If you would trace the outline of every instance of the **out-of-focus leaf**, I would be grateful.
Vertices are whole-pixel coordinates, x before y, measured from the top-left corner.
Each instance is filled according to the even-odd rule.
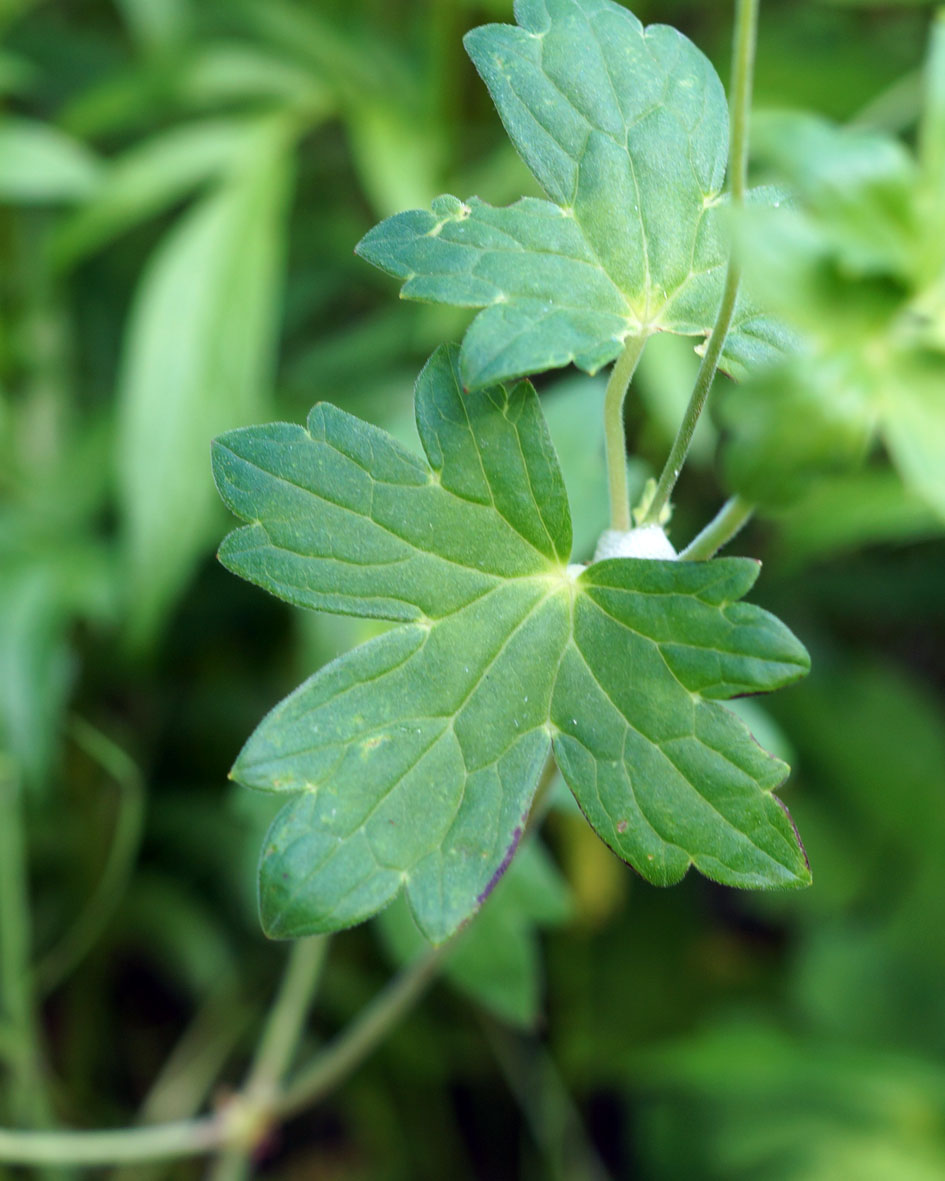
[[[908,274],[912,266],[916,227],[914,206],[915,164],[905,147],[889,136],[856,128],[841,128],[817,116],[791,112],[769,112],[752,119],[752,152],[761,165],[773,166],[780,181],[786,181],[823,226],[829,226],[833,244],[848,267],[862,274],[875,270]]]
[[[51,125],[23,118],[4,117],[0,124],[0,201],[34,204],[52,204],[80,200],[94,191],[100,175],[100,165],[95,157],[84,145]]]
[[[146,639],[174,599],[210,541],[216,509],[212,486],[206,477],[209,441],[221,428],[240,424],[259,414],[266,404],[279,317],[279,280],[289,168],[283,124],[275,121],[245,158],[243,168],[187,212],[160,245],[141,280],[129,326],[119,388],[118,466],[125,541],[129,565],[130,627],[137,640]]]
[[[208,120],[183,125],[139,144],[101,170],[96,188],[58,231],[54,245],[56,256],[62,262],[73,262],[140,222],[157,214],[198,187],[234,168],[252,147],[252,141],[259,136],[259,124],[234,120]]]
[[[930,223],[929,241],[930,252],[925,261],[930,280],[941,285],[945,282],[942,272],[945,267],[945,9],[940,8],[933,19],[924,78],[924,101],[920,123],[918,151],[923,187],[919,197],[921,213]]]
[[[26,60],[4,50],[0,50],[0,94],[18,94],[27,89],[35,76],[34,67]]]
[[[190,105],[216,105],[237,102],[277,101],[295,106],[304,106],[309,113],[330,110],[333,101],[330,89],[310,70],[256,45],[233,42],[211,45],[193,59],[182,72],[179,89],[182,99]]]
[[[870,467],[862,471],[820,480],[786,512],[775,514],[779,526],[778,553],[781,561],[792,566],[802,566],[816,559],[874,544],[922,539],[942,535],[943,521],[916,492],[905,486],[895,473],[889,469]]]
[[[134,38],[148,49],[160,49],[181,39],[187,31],[191,20],[191,0],[114,0]]]
[[[139,872],[133,881],[126,898],[112,926],[116,938],[125,940],[150,957],[155,968],[165,971],[173,981],[184,986],[195,996],[201,997],[228,981],[235,983],[240,979],[240,965],[227,931],[199,893],[176,878],[153,872]]]
[[[908,486],[915,490],[945,521],[945,352],[938,356],[932,354],[902,362],[895,374],[895,380],[889,393],[884,423],[884,439],[896,465]]]
[[[913,866],[920,855],[938,860],[940,847],[945,841],[945,808],[941,799],[945,783],[945,724],[941,701],[917,682],[888,665],[859,665],[833,675],[827,672],[783,703],[781,712],[795,736],[806,764],[844,798],[847,817],[860,816],[885,844],[894,839],[902,845],[904,859]],[[895,785],[895,808],[890,808],[890,785]]]
[[[54,570],[47,564],[4,564],[8,567],[0,571],[0,749],[6,750],[30,782],[40,782],[45,778],[56,751],[56,733],[64,706],[70,679],[70,659],[67,641],[68,616],[64,609]]]
[[[939,1130],[945,1109],[945,1075],[937,1065],[906,1055],[844,1046],[809,1037],[795,1037],[761,1022],[733,1022],[637,1055],[631,1067],[639,1087],[648,1093],[673,1095],[670,1135],[688,1142],[687,1164],[701,1176],[786,1181],[830,1181],[839,1176],[875,1181],[933,1181],[945,1171],[945,1151]],[[676,1151],[663,1139],[663,1164],[671,1163]],[[687,1134],[694,1125],[704,1132],[693,1141]]]
[[[721,421],[731,432],[722,453],[727,484],[751,502],[770,507],[795,502],[819,477],[858,466],[868,451],[873,425],[868,394],[853,380],[837,379],[837,366],[824,361],[819,364],[798,364],[762,371],[741,385],[727,387],[718,403]]]
[[[784,210],[750,210],[741,223],[747,271],[772,305],[803,333],[803,354],[791,364],[761,375],[748,387],[728,397],[725,416],[730,432],[725,465],[730,485],[750,499],[775,507],[801,495],[812,480],[838,467],[853,466],[876,436],[881,439],[905,483],[945,519],[945,253],[921,169],[899,141],[878,134],[840,128],[813,116],[781,115],[761,122],[761,154],[795,190],[797,206]]]
[[[557,925],[567,920],[572,910],[567,885],[540,844],[535,840],[526,843],[477,919],[460,938],[446,961],[445,974],[459,989],[503,1019],[515,1025],[532,1025],[538,1017],[541,1004],[541,966],[536,927]],[[400,963],[410,962],[427,945],[404,900],[400,898],[378,917],[380,933]]]
[[[301,5],[281,0],[268,0],[263,4],[250,5],[243,11],[246,24],[259,38],[268,40],[280,50],[307,64],[345,101],[357,101],[366,94],[373,94],[383,103],[386,88],[393,82],[392,71],[396,74],[402,66],[387,50],[381,40],[374,36],[370,23],[362,18],[362,23],[343,28],[309,5]],[[362,15],[355,9],[350,14],[356,18]]]
[[[376,100],[352,105],[346,116],[353,156],[362,184],[376,214],[383,217],[405,208],[428,205],[442,186],[440,179],[444,152],[434,129],[416,113],[390,103],[380,104]]]

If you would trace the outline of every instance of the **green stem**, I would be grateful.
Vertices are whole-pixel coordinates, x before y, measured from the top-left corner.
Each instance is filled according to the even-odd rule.
[[[626,394],[643,350],[647,337],[643,336],[627,338],[623,351],[615,363],[607,385],[604,404],[605,442],[608,473],[611,517],[611,529],[626,533],[631,527],[630,511],[626,464],[626,441],[623,416],[623,408]]]
[[[156,1125],[195,1117],[218,1081],[222,1070],[237,1044],[243,1041],[258,1017],[258,1009],[245,1001],[234,989],[228,980],[224,980],[205,1002],[170,1053],[144,1099],[135,1122],[138,1126]],[[132,1164],[119,1167],[109,1174],[109,1181],[158,1181],[166,1173],[163,1163],[137,1161]]]
[[[734,312],[741,273],[735,249],[730,255],[722,298],[715,323],[705,349],[689,404],[661,475],[644,523],[657,523],[672,494],[688,453],[694,432],[711,388]],[[747,178],[748,140],[759,0],[737,0],[732,75],[731,137],[729,171],[731,204],[736,215],[744,200]]]
[[[753,514],[754,506],[737,495],[728,500],[716,516],[679,555],[679,559],[689,561],[707,560],[737,535]]]
[[[49,1165],[67,1163],[74,1166],[87,1167],[177,1158],[206,1153],[219,1147],[226,1139],[227,1124],[220,1116],[209,1116],[198,1119],[174,1122],[154,1126],[111,1130],[30,1132],[0,1129],[0,1160],[26,1165]]]
[[[301,1070],[289,1082],[275,1106],[281,1116],[290,1116],[321,1099],[349,1075],[376,1047],[420,999],[437,974],[447,953],[454,946],[452,939],[420,956],[389,983],[377,997],[359,1013],[355,1020],[306,1067]]]
[[[246,1143],[247,1133],[255,1127],[255,1110],[238,1095],[218,1115],[157,1125],[117,1130],[28,1132],[0,1129],[0,1160],[27,1165],[63,1163],[87,1167],[169,1159],[215,1152],[228,1146]],[[274,1096],[267,1114],[281,1118],[290,1117],[321,1099],[356,1069],[420,999],[436,975],[448,950],[452,947],[452,941],[422,955],[387,986],[331,1044]],[[271,1044],[282,1043],[287,1025],[279,1018],[280,1031]]]
[[[293,945],[280,987],[270,1012],[239,1100],[246,1117],[247,1136],[245,1141],[232,1144],[223,1151],[210,1174],[210,1181],[242,1181],[249,1173],[251,1155],[259,1140],[267,1131],[280,1083],[295,1054],[316,990],[328,945],[328,937],[321,936],[299,940]]]
[[[275,1002],[270,1013],[244,1090],[245,1094],[266,1096],[272,1093],[291,1064],[317,988],[329,943],[328,936],[316,936],[297,941],[291,951],[288,965]]]
[[[0,759],[0,1016],[10,1036],[10,1077],[9,1108],[14,1121],[43,1126],[50,1122],[51,1108],[45,1086],[43,1060],[32,991],[28,875],[21,783],[12,764]]]

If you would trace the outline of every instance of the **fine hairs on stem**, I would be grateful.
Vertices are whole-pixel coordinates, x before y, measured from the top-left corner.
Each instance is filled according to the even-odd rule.
[[[626,464],[626,453],[623,408],[627,392],[645,345],[646,335],[628,337],[623,351],[615,363],[606,388],[604,407],[605,441],[609,488],[611,528],[625,533],[631,526]]]
[[[645,518],[647,524],[657,523],[672,494],[688,453],[696,426],[703,410],[715,375],[734,312],[740,280],[740,268],[735,250],[730,255],[722,298],[716,320],[704,352],[691,397]],[[729,176],[731,203],[736,210],[743,204],[746,185],[750,114],[759,0],[737,0],[732,75],[731,128]]]
[[[707,560],[737,535],[753,514],[754,507],[740,496],[735,496],[729,499],[717,515],[678,556],[680,560],[692,561]]]

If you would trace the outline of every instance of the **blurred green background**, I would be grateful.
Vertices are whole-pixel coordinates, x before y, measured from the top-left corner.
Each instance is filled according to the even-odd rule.
[[[293,612],[218,568],[212,553],[229,524],[209,478],[208,442],[215,433],[246,422],[301,418],[313,402],[327,398],[409,440],[412,379],[437,343],[462,336],[466,313],[397,301],[395,284],[353,257],[353,245],[377,219],[449,191],[502,203],[534,191],[460,45],[464,30],[487,19],[511,19],[511,0],[1,0],[0,15],[0,864],[7,1010],[0,1021],[1,1122],[107,1126],[186,1116],[239,1081],[286,954],[258,932],[254,862],[271,805],[226,784],[227,767],[262,714],[317,666],[370,633],[363,623]],[[257,1162],[259,1177],[377,1179],[629,1178],[776,1181],[942,1181],[945,1152],[945,521],[879,464],[819,481],[801,503],[758,519],[735,546],[766,561],[756,594],[809,644],[815,669],[805,684],[743,708],[756,733],[794,765],[786,799],[808,846],[816,884],[802,896],[726,892],[693,875],[671,892],[647,888],[609,854],[561,796],[538,845],[503,887],[441,985],[341,1092],[287,1126]],[[756,106],[801,107],[913,139],[931,5],[843,0],[774,0],[762,5]],[[607,516],[597,380],[570,374],[539,383],[569,482],[584,557]],[[306,1044],[316,1046],[356,1012],[414,945],[408,921],[395,907],[379,923],[335,938]],[[664,461],[695,364],[688,346],[659,339],[648,352],[627,411],[632,475],[638,484]],[[720,503],[716,426],[706,422],[679,490],[675,527],[684,542]],[[731,7],[683,0],[636,4],[637,16],[679,26],[727,73]],[[50,1086],[40,1089],[20,1036],[31,1017],[12,1004],[29,958]],[[11,935],[27,860],[32,950]],[[192,1161],[130,1176],[198,1177],[205,1165]]]

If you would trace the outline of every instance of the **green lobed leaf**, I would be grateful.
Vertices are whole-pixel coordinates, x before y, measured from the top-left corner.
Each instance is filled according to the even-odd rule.
[[[690,41],[666,25],[645,27],[623,7],[608,0],[519,0],[515,9],[519,26],[488,25],[469,32],[464,45],[490,92],[512,142],[551,200],[523,199],[508,208],[495,208],[476,198],[438,197],[429,211],[416,210],[391,217],[370,231],[356,249],[365,259],[404,281],[403,296],[482,309],[469,329],[462,348],[462,378],[469,388],[574,362],[591,374],[620,354],[625,338],[665,331],[693,336],[706,336],[714,323],[729,253],[723,189],[728,143],[728,115],[722,86],[711,64]],[[777,354],[783,339],[776,324],[742,299],[726,345],[722,367],[735,372]]]
[[[400,626],[324,667],[267,716],[241,752],[232,775],[245,785],[292,795],[266,837],[261,870],[261,915],[270,935],[289,937],[361,922],[404,890],[418,925],[429,939],[442,941],[475,911],[505,871],[518,844],[543,764],[552,750],[576,798],[603,839],[653,883],[678,882],[691,863],[716,880],[742,886],[805,885],[810,875],[790,819],[770,791],[786,777],[786,765],[766,754],[719,700],[784,684],[807,671],[808,655],[787,629],[764,610],[737,602],[757,578],[758,564],[740,558],[692,564],[624,559],[568,568],[571,532],[565,489],[534,391],[526,382],[463,395],[456,349],[440,349],[416,384],[417,423],[428,462],[418,460],[384,433],[330,406],[316,405],[306,429],[285,424],[231,431],[214,444],[214,475],[225,502],[249,524],[226,538],[219,555],[228,568],[298,605],[402,621]]]

